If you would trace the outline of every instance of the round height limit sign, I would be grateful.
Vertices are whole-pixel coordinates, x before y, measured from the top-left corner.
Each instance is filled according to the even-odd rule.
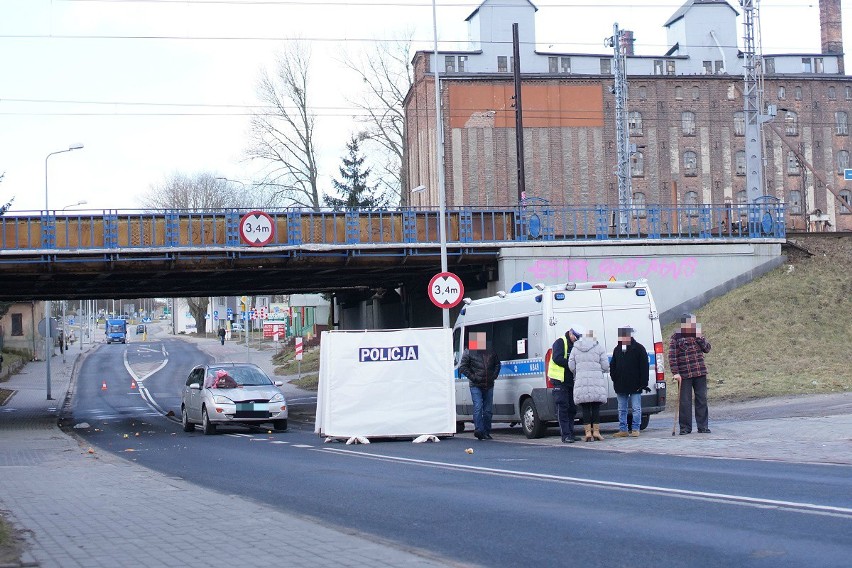
[[[264,246],[273,240],[274,236],[274,222],[270,215],[261,211],[253,211],[246,214],[241,218],[239,228],[242,241],[251,246]]]
[[[461,302],[464,292],[464,287],[460,278],[456,275],[450,272],[443,272],[434,276],[429,283],[428,294],[431,301],[438,307],[444,309],[452,308]]]

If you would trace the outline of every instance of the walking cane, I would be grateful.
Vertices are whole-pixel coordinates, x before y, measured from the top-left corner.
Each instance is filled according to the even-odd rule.
[[[672,432],[672,436],[676,436],[676,428],[678,423],[679,415],[679,391],[680,381],[676,381],[677,388],[676,389],[677,393],[676,394],[676,401],[677,399],[674,418]]]

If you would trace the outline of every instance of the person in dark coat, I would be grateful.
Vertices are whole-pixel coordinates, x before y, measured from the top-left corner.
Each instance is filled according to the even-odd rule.
[[[639,436],[641,420],[641,391],[651,392],[648,386],[649,378],[649,368],[648,355],[645,347],[632,337],[633,330],[629,325],[618,329],[619,344],[614,349],[610,363],[610,376],[613,381],[618,403],[619,431],[613,437]],[[632,409],[632,429],[628,430],[628,404]]]
[[[486,334],[482,332],[473,332],[469,334],[468,347],[462,355],[458,369],[460,374],[468,378],[473,404],[474,428],[474,435],[478,440],[492,439],[491,430],[493,395],[493,387],[501,368],[500,358],[489,347],[486,342]]]
[[[217,333],[218,336],[220,341],[221,345],[224,345],[226,336],[226,330],[222,327],[220,327]]]
[[[681,436],[692,432],[692,399],[694,390],[695,416],[699,433],[710,433],[708,422],[707,389],[707,371],[704,355],[710,351],[711,345],[704,337],[694,314],[686,313],[681,318],[681,328],[670,337],[668,358],[673,377],[679,384],[679,426]]]
[[[557,339],[552,346],[552,353],[547,373],[553,385],[553,397],[557,412],[557,418],[560,428],[562,443],[571,443],[575,442],[574,433],[574,423],[576,415],[576,406],[573,398],[574,376],[568,366],[569,355],[574,344],[584,333],[585,329],[578,325],[574,325],[566,332],[564,336]]]

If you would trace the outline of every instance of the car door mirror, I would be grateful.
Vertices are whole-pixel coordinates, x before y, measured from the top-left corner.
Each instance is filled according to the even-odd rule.
[[[274,384],[277,387],[282,387],[284,384],[284,382],[282,381],[275,381]]]
[[[197,383],[191,383],[189,386],[190,389],[200,390],[201,389],[201,385],[200,384],[196,382]]]

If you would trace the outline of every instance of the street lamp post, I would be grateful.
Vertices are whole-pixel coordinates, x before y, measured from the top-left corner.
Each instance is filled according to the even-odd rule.
[[[448,269],[446,235],[446,216],[444,166],[444,151],[443,128],[441,106],[440,75],[439,70],[438,35],[436,0],[432,0],[432,6],[433,12],[434,66],[436,129],[436,160],[438,180],[439,208],[439,224],[441,267],[441,272],[445,273]],[[449,310],[442,308],[442,320],[444,328],[450,328]]]
[[[47,391],[46,396],[47,400],[52,400],[51,391],[51,358],[53,350],[51,327],[51,316],[52,308],[50,300],[46,300],[44,304],[45,312],[45,325],[46,339],[45,343],[46,373],[46,379]],[[45,158],[45,216],[49,216],[48,168],[48,159],[54,155],[84,148],[82,144],[73,144],[66,149],[49,153]]]

